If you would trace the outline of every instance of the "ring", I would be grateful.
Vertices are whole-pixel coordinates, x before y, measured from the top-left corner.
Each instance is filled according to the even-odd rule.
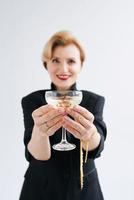
[[[48,123],[46,122],[44,122],[47,128],[49,128]]]

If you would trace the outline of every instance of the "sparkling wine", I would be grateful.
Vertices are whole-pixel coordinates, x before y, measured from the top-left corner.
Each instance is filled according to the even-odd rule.
[[[57,107],[62,107],[66,108],[68,107],[72,107],[76,105],[80,104],[80,103],[82,99],[82,92],[80,91],[69,90],[65,91],[60,91],[54,90],[56,91],[46,91],[45,96],[45,100],[46,98],[47,103],[53,105]],[[69,143],[66,138],[66,130],[63,126],[62,129],[62,138],[61,142],[52,146],[54,150],[63,151],[67,151],[72,150],[76,148],[76,145],[74,144]]]
[[[65,107],[63,108],[72,107],[75,105],[78,105],[81,101],[82,98],[79,94],[78,96],[74,96],[70,97],[71,96],[59,97],[51,97],[53,96],[46,97],[46,101],[49,102],[47,103],[58,107]]]

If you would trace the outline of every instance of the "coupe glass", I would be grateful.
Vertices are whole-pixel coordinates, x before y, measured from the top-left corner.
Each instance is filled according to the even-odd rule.
[[[45,100],[46,98],[47,103],[58,107],[64,107],[62,108],[72,107],[76,105],[80,104],[80,103],[82,99],[82,93],[81,91],[69,90],[63,91],[56,90],[52,91],[46,91],[45,96]],[[62,129],[62,138],[60,143],[52,145],[53,149],[60,151],[67,151],[75,149],[76,145],[74,144],[69,143],[66,138],[66,130],[63,126]]]

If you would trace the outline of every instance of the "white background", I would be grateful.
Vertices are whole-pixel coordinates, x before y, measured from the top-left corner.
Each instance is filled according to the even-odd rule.
[[[134,69],[134,5],[133,0],[68,0],[69,1],[61,0],[37,0],[0,0],[0,91],[0,165],[0,200],[18,200],[23,180],[23,176],[28,164],[24,157],[23,134],[23,122],[21,106],[21,98],[31,92],[40,89],[48,88],[50,82],[47,73],[43,68],[40,58],[43,46],[50,36],[57,31],[64,29],[72,31],[85,47],[87,58],[77,84],[80,89],[90,90],[105,96],[106,102],[104,112],[104,118],[107,124],[108,130],[108,135],[106,145],[101,157],[96,162],[103,192],[106,200],[134,200],[134,173],[133,175],[134,165],[133,147],[134,133],[134,105],[133,81]]]

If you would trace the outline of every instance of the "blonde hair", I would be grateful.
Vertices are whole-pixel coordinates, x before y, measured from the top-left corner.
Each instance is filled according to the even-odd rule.
[[[58,32],[57,32],[53,35],[51,37],[45,45],[42,53],[42,59],[43,65],[44,65],[46,69],[47,67],[47,63],[52,57],[53,52],[56,47],[61,46],[66,46],[70,44],[73,44],[79,49],[80,53],[80,57],[81,63],[82,65],[85,59],[85,53],[83,48],[80,43],[72,33],[68,31],[60,31]]]

